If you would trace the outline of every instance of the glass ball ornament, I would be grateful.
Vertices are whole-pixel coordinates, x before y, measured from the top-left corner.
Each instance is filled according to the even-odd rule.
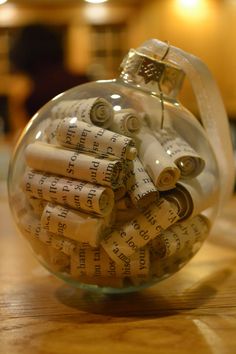
[[[53,274],[76,287],[107,293],[122,293],[136,291],[154,284],[176,273],[194,256],[206,239],[220,208],[233,184],[233,173],[222,174],[222,163],[230,165],[232,159],[226,118],[221,116],[221,125],[214,130],[214,125],[206,125],[206,118],[199,120],[180,103],[178,96],[185,74],[194,82],[207,76],[200,69],[192,74],[180,59],[188,55],[171,46],[163,52],[166,44],[152,39],[136,50],[131,50],[123,60],[121,76],[115,80],[98,81],[80,85],[58,95],[40,109],[31,119],[18,141],[10,164],[8,181],[10,206],[17,226],[40,262]],[[201,116],[206,111],[203,94],[209,86],[203,85],[201,92],[194,90],[200,105]],[[219,156],[220,144],[224,145],[223,155]],[[212,139],[212,131],[217,135],[217,144]],[[223,129],[225,139],[221,136]]]

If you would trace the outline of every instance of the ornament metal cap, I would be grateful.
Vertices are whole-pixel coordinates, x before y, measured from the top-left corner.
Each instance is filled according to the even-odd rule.
[[[182,85],[183,80],[185,75],[182,69],[166,61],[153,57],[144,54],[135,50],[136,49],[131,49],[126,56],[121,64],[122,71],[120,76],[124,81],[139,87],[145,88],[153,92],[159,93],[163,91],[163,94],[168,96],[175,97],[178,93]]]

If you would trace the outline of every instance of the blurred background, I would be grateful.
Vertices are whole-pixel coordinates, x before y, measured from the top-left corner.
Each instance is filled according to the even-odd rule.
[[[218,84],[226,107],[231,127],[233,144],[236,142],[235,124],[236,120],[236,0],[109,0],[105,1],[65,0],[0,0],[0,118],[1,154],[1,175],[6,174],[7,153],[24,126],[37,109],[58,93],[78,84],[91,80],[113,78],[119,75],[119,64],[129,48],[138,46],[144,41],[151,38],[167,40],[172,44],[199,57],[208,65]],[[190,86],[186,82],[180,98],[184,105],[197,114],[197,109]]]

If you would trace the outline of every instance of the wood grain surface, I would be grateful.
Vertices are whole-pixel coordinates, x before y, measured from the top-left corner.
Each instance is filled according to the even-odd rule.
[[[0,354],[38,354],[113,353],[152,354],[156,353],[177,354],[193,353],[208,354],[236,354],[236,196],[232,199],[216,222],[211,236],[196,256],[181,271],[170,278],[142,292],[125,295],[104,295],[73,288],[48,273],[35,259],[16,229],[10,215],[6,195],[0,198],[0,218],[1,222],[0,243]]]

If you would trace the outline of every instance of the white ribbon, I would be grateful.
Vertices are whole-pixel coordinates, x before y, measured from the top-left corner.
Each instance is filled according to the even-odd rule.
[[[192,86],[193,91],[196,97],[197,102],[202,124],[207,133],[209,141],[215,154],[218,165],[220,178],[220,206],[229,198],[232,193],[235,179],[234,160],[230,134],[227,114],[217,85],[208,68],[201,60],[193,55],[171,45],[168,54],[168,60],[179,66],[184,71]],[[166,51],[167,45],[166,43],[156,39],[150,39],[142,44],[136,51],[149,55],[156,54],[161,58]]]

